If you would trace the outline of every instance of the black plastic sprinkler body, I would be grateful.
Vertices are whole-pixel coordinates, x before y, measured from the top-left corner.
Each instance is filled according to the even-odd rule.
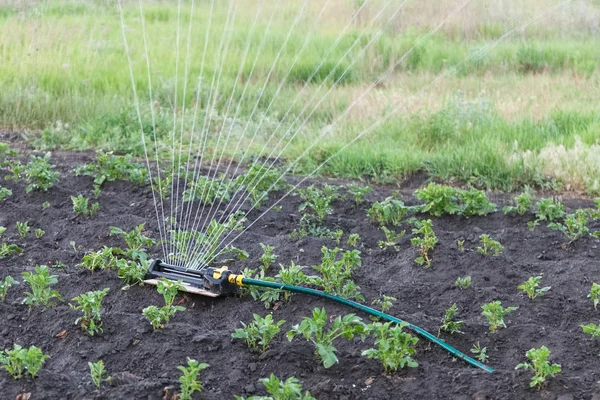
[[[454,356],[489,373],[495,372],[492,368],[470,357],[446,343],[429,332],[417,326],[354,301],[346,299],[318,290],[275,282],[246,278],[241,274],[235,274],[226,267],[214,268],[206,268],[202,270],[191,270],[162,263],[160,260],[155,260],[150,266],[146,274],[145,283],[156,284],[156,278],[164,278],[175,281],[179,280],[183,282],[186,291],[212,297],[236,293],[238,287],[246,285],[289,291],[311,295],[328,299],[362,311],[368,314],[399,324],[404,323],[406,327],[412,330],[420,336],[438,345]]]

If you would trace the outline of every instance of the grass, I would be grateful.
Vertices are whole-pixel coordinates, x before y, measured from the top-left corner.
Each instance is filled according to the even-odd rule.
[[[146,0],[144,4],[157,139],[160,154],[169,149],[175,116],[183,126],[183,141],[200,140],[191,131],[205,126],[208,132],[207,153],[234,157],[246,161],[260,154],[263,146],[282,154],[297,173],[309,173],[389,111],[398,109],[387,122],[331,160],[320,172],[336,176],[393,181],[420,170],[446,181],[457,180],[495,189],[513,190],[529,184],[597,193],[600,162],[596,156],[600,123],[595,105],[600,101],[600,51],[596,21],[600,16],[600,3],[576,1],[571,6],[482,52],[485,46],[557,2],[542,0],[527,2],[508,0],[491,5],[475,0],[428,40],[416,47],[377,87],[363,96],[369,85],[459,5],[447,0],[434,7],[409,2],[380,36],[375,36],[383,21],[372,22],[384,1],[374,0],[361,9],[358,1],[332,0],[324,9],[321,2],[311,2],[286,41],[302,0],[289,0],[282,9],[257,7],[257,0],[240,0],[230,37],[226,25],[228,2],[216,2],[205,60],[202,65],[206,25],[211,14],[210,2],[197,2],[193,15],[188,1],[183,3],[180,16],[181,36],[177,47],[178,4]],[[0,93],[0,126],[19,131],[39,149],[101,149],[144,155],[115,0],[2,2],[0,8],[0,70],[3,89]],[[135,85],[140,97],[144,133],[154,140],[141,21],[136,1],[124,2],[125,30],[131,54]],[[479,56],[466,61],[461,69],[423,91],[443,70],[475,54]],[[192,16],[188,79],[184,79],[188,22]],[[232,132],[227,147],[216,139],[220,131]],[[201,108],[196,122],[193,118],[196,92],[200,94]],[[319,144],[294,165],[293,161],[319,138]],[[353,61],[371,38],[374,42],[357,62]],[[210,94],[212,80],[218,83],[218,97]],[[286,147],[288,130],[299,133]],[[215,111],[207,115],[203,110],[214,101]],[[564,168],[552,169],[552,161],[558,158]],[[202,72],[203,79],[198,91],[197,78]],[[343,31],[354,14],[357,18]]]

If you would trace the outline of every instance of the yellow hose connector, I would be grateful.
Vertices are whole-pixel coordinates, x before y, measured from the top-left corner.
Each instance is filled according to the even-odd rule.
[[[238,286],[243,286],[242,280],[244,279],[244,275],[242,274],[236,274],[230,273],[227,275],[227,279],[229,283],[235,284]],[[221,278],[226,272],[230,272],[227,266],[223,266],[219,268],[214,270],[213,274],[213,278],[216,279],[221,279]]]

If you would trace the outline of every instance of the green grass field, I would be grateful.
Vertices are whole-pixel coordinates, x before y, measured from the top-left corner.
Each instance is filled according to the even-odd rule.
[[[432,177],[509,191],[528,185],[600,194],[600,26],[600,2],[574,0],[567,9],[557,9],[547,17],[498,42],[503,35],[525,23],[559,1],[539,0],[472,1],[431,37],[425,35],[463,2],[445,0],[434,6],[409,0],[389,25],[385,17],[375,19],[385,1],[373,0],[363,9],[359,0],[308,1],[304,14],[296,18],[305,0],[284,1],[278,9],[275,1],[235,0],[235,18],[228,11],[229,2],[194,1],[185,0],[178,11],[177,1],[144,1],[145,46],[138,1],[126,1],[123,7],[124,25],[145,133],[153,136],[146,57],[147,46],[157,141],[167,157],[175,120],[185,139],[194,138],[194,131],[209,121],[208,147],[245,162],[259,155],[264,144],[284,157],[296,173],[309,173],[375,122],[394,111],[386,121],[332,159],[319,171],[328,175],[392,182],[422,170]],[[20,132],[39,149],[104,149],[143,155],[120,18],[115,1],[0,1],[0,126]],[[231,140],[225,148],[217,139],[220,130],[231,131]],[[393,71],[363,96],[373,82],[394,65]],[[458,63],[459,68],[431,84],[440,74]],[[194,120],[195,94],[200,97],[200,110]],[[299,133],[284,147],[290,131]],[[397,8],[401,1],[391,1],[390,10]],[[209,19],[212,28],[204,46]],[[203,110],[214,103],[214,110],[207,114]]]

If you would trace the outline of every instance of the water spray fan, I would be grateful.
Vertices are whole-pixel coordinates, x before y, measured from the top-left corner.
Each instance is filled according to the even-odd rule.
[[[225,266],[218,268],[208,267],[198,270],[193,270],[173,265],[166,264],[159,260],[154,260],[146,272],[145,283],[156,285],[159,279],[163,278],[173,281],[181,281],[185,291],[191,293],[209,297],[217,297],[236,293],[239,287],[250,285],[311,295],[331,300],[385,320],[399,324],[403,324],[420,336],[436,344],[457,358],[461,359],[471,365],[490,373],[494,372],[492,368],[470,357],[451,346],[426,330],[395,317],[351,300],[310,288],[248,278],[241,274],[235,274]]]

